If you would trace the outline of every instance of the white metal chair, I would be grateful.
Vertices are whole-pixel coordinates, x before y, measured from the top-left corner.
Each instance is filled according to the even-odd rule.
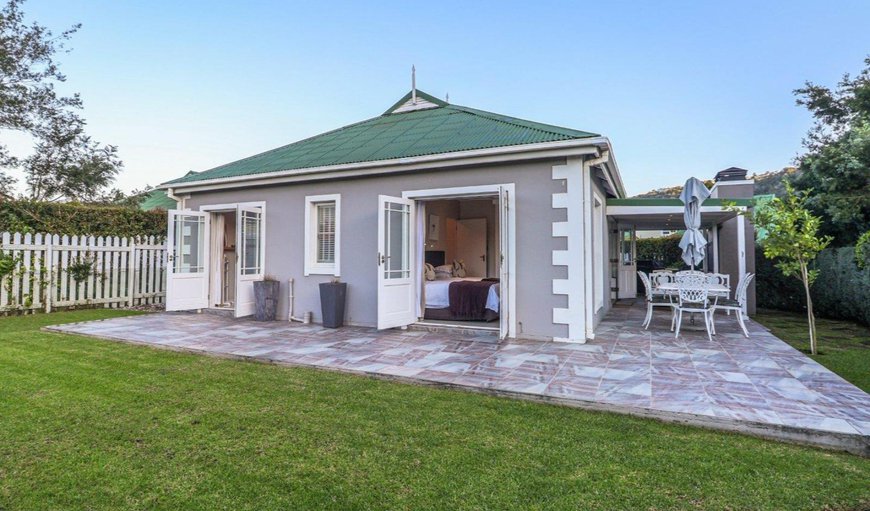
[[[746,338],[750,338],[744,323],[744,308],[746,304],[746,300],[747,288],[754,276],[751,272],[743,276],[740,280],[735,291],[734,299],[725,298],[717,300],[713,307],[713,313],[717,310],[725,310],[729,312],[734,311],[737,317],[740,326]],[[715,334],[715,323],[713,320],[713,331]]]
[[[651,321],[654,307],[668,307],[673,311],[674,304],[668,295],[653,295],[653,288],[649,276],[643,272],[639,271],[637,272],[641,279],[645,289],[645,293],[647,308],[647,313],[643,323],[644,328],[647,329]],[[672,329],[673,327],[673,319],[672,321]]]
[[[682,316],[684,312],[693,313],[703,313],[708,339],[712,341],[712,318],[713,308],[709,301],[709,280],[706,275],[684,274],[683,275],[677,274],[676,279],[678,290],[678,302],[675,308],[676,320],[676,329],[675,338],[678,338],[682,322]]]
[[[675,276],[679,276],[698,275],[706,276],[708,274],[700,270],[682,270],[677,272],[676,272]]]
[[[721,298],[728,298],[730,294],[730,274],[714,273],[706,273],[710,287],[720,285],[725,287],[728,291],[718,291],[710,290],[710,295],[714,297],[715,301]]]
[[[674,272],[658,270],[660,271],[654,271],[649,274],[650,281],[652,285],[652,292],[653,296],[659,295],[662,296],[669,296],[673,293],[669,291],[660,289],[661,284],[666,284],[673,283],[675,277],[673,273]]]

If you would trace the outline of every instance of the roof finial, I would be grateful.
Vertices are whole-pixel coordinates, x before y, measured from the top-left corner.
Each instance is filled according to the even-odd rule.
[[[412,65],[412,71],[411,75],[412,81],[412,104],[417,104],[416,88],[415,67],[416,66]]]
[[[448,103],[449,103],[449,93],[450,92],[446,93],[445,98],[445,102]]]

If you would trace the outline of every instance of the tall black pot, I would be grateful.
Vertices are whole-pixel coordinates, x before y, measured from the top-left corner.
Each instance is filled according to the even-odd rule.
[[[254,316],[257,321],[274,321],[276,317],[279,296],[280,282],[275,280],[254,281],[255,310]]]
[[[323,327],[336,328],[343,326],[345,313],[345,309],[347,290],[347,284],[338,282],[320,283],[320,293],[323,323]]]

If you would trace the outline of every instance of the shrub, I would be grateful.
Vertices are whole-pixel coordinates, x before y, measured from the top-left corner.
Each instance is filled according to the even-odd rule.
[[[80,204],[81,203],[58,203],[27,201],[1,201],[0,206],[0,232],[45,233],[55,233],[71,235],[110,236],[163,236],[166,232],[166,211],[143,211],[130,207]]]
[[[682,252],[678,245],[682,236],[678,234],[665,237],[636,239],[636,259],[639,261],[655,261],[661,263],[663,267],[668,267],[674,265],[682,265],[682,261],[681,256]]]
[[[814,264],[815,269],[819,270],[820,277],[816,285],[811,290],[815,311],[819,316],[835,319],[849,319],[870,326],[870,267],[859,269],[855,263],[855,248],[851,247],[827,248],[819,254]],[[786,277],[774,266],[772,261],[765,258],[762,250],[756,250],[756,267],[757,279],[756,294],[758,307],[794,311],[805,311],[802,288],[799,281],[791,277]]]

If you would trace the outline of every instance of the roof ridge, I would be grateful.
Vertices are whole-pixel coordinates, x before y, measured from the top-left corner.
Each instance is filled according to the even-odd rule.
[[[271,153],[289,148],[296,145],[340,131],[368,123],[381,118],[384,115],[381,115],[346,125],[308,137],[277,147],[244,157],[201,171],[191,171],[184,176],[168,181],[162,184],[170,184],[182,180],[187,177],[192,173],[197,174],[204,173],[219,169],[253,158],[270,154]]]
[[[536,131],[570,137],[579,137],[598,136],[599,134],[591,132],[587,132],[573,129],[505,115],[460,105],[448,104],[447,108],[457,109],[473,115],[475,115],[499,122],[519,127],[536,130]]]

